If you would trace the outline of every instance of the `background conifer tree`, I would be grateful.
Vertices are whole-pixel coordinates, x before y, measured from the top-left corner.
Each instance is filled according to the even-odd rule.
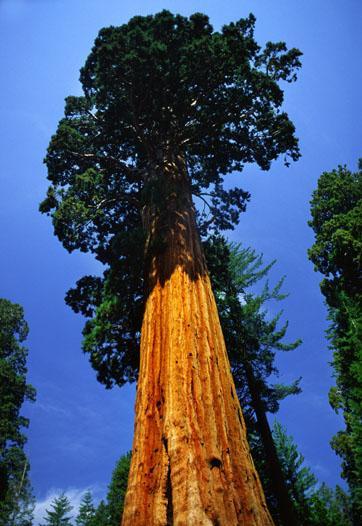
[[[107,495],[107,502],[109,513],[109,526],[119,526],[122,517],[126,492],[131,459],[131,451],[125,455],[122,455],[117,463],[113,472]]]
[[[334,491],[325,484],[322,484],[320,488],[311,495],[309,502],[310,508],[308,516],[309,521],[305,524],[311,524],[314,526],[354,526],[359,523],[353,522],[351,500],[349,496],[337,485]]]
[[[342,476],[348,481],[353,501],[354,519],[358,524],[362,511],[362,286],[362,159],[357,172],[352,172],[341,166],[330,172],[325,172],[320,176],[317,188],[313,194],[311,202],[311,212],[312,218],[309,223],[315,234],[315,242],[309,251],[309,257],[317,270],[324,275],[321,285],[321,290],[326,299],[331,323],[328,333],[328,337],[334,350],[333,365],[335,371],[336,385],[330,392],[330,403],[337,412],[342,410],[345,423],[345,430],[340,432],[333,438],[332,445],[335,450],[342,458]]]
[[[23,307],[1,298],[0,303],[0,523],[17,526],[26,526],[31,523],[34,504],[31,485],[28,477],[29,465],[24,449],[26,438],[24,430],[29,424],[29,420],[20,414],[21,407],[25,400],[35,401],[35,389],[26,381],[27,369],[26,363],[28,351],[22,344],[28,335],[28,326],[24,319]]]
[[[304,465],[304,457],[298,450],[296,445],[292,437],[287,435],[286,430],[275,420],[272,432],[275,445],[289,493],[294,503],[298,513],[300,524],[309,524],[307,519],[309,512],[309,498],[316,485],[317,480],[309,468]]]
[[[298,516],[299,523],[303,526],[351,526],[355,524],[352,520],[351,507],[351,498],[338,486],[333,490],[328,487],[324,483],[319,486],[316,478],[311,469],[305,465],[304,457],[299,451],[292,437],[288,435],[284,427],[275,421],[273,427],[273,436],[278,455],[287,486],[296,509]]]
[[[59,497],[55,497],[51,505],[51,509],[46,509],[46,515],[44,518],[44,522],[41,526],[71,526],[71,522],[72,518],[69,514],[73,509],[67,496],[63,492]]]
[[[131,457],[131,452],[121,456],[117,462],[112,474],[111,480],[108,489],[106,503],[102,500],[99,504],[89,524],[92,526],[118,526],[120,525],[123,512],[124,500],[126,493]]]
[[[288,344],[283,341],[288,327],[288,322],[279,327],[281,311],[270,319],[267,308],[271,300],[279,302],[287,296],[281,292],[283,278],[271,289],[266,279],[260,293],[251,292],[251,287],[267,276],[275,261],[264,267],[262,256],[256,254],[254,250],[236,245],[229,245],[223,237],[215,236],[205,241],[205,250],[212,282],[237,392],[245,415],[249,439],[253,455],[261,475],[269,506],[276,521],[287,526],[298,523],[293,504],[287,489],[267,417],[267,412],[274,413],[278,410],[280,401],[289,395],[300,393],[299,379],[290,385],[274,384],[270,383],[270,377],[279,373],[274,360],[276,351],[289,351],[297,348],[301,344],[300,340]]]
[[[77,526],[92,526],[94,519],[95,513],[95,509],[91,492],[88,490],[82,497],[80,504],[79,510],[75,521]]]
[[[91,522],[91,526],[110,526],[109,517],[109,510],[107,505],[102,499],[101,501],[96,509],[94,516]]]

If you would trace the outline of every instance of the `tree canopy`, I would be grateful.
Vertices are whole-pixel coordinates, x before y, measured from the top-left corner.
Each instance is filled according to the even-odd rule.
[[[313,228],[316,237],[315,242],[308,252],[309,257],[314,264],[316,269],[325,276],[321,284],[322,291],[325,296],[329,305],[333,307],[334,302],[339,300],[335,296],[343,290],[349,297],[354,297],[361,292],[362,239],[362,158],[359,162],[359,168],[358,172],[352,172],[344,166],[340,166],[335,170],[323,173],[318,180],[318,187],[313,193],[311,203],[311,219],[308,224]]]
[[[207,201],[207,209],[198,213],[198,223],[201,234],[232,228],[245,208],[249,193],[239,188],[224,189],[224,177],[234,170],[242,170],[245,164],[255,162],[265,171],[280,154],[284,156],[286,164],[300,156],[293,125],[286,113],[281,110],[284,96],[279,81],[293,82],[300,64],[300,50],[287,48],[284,42],[269,42],[261,49],[254,37],[255,18],[252,14],[215,32],[206,15],[197,13],[188,18],[163,11],[152,16],[134,17],[126,25],[101,29],[81,74],[84,96],[67,96],[64,117],[50,143],[45,161],[51,186],[39,209],[52,217],[55,233],[67,250],[91,251],[106,267],[103,277],[85,276],[67,294],[67,303],[75,310],[90,318],[84,329],[84,349],[98,373],[98,379],[108,387],[133,380],[137,377],[139,333],[144,297],[145,245],[144,210],[149,205],[160,211],[168,199],[169,191],[164,174],[156,169],[166,161],[173,162],[180,156],[187,169],[190,188],[194,198]]]

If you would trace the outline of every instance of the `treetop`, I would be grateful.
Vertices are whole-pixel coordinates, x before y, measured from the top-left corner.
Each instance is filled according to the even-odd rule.
[[[301,52],[294,48],[288,50],[284,42],[269,43],[262,49],[254,38],[255,16],[251,16],[226,25],[219,31],[214,31],[206,15],[197,12],[188,18],[165,11],[153,15],[133,17],[126,25],[101,29],[80,75],[84,96],[66,98],[65,114],[51,140],[45,160],[51,185],[40,210],[52,216],[56,234],[68,250],[94,251],[103,262],[114,232],[139,222],[139,212],[157,181],[150,176],[156,172],[164,180],[163,163],[182,158],[187,170],[193,195],[200,198],[207,191],[213,218],[212,227],[216,229],[233,228],[245,207],[249,194],[239,188],[225,190],[222,185],[225,174],[242,169],[246,163],[255,162],[265,171],[274,159],[284,154],[286,164],[300,157],[294,126],[285,112],[281,111],[284,96],[278,81],[293,82],[300,65]]]

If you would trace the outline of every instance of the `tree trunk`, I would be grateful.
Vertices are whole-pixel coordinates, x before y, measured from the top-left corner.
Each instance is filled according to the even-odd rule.
[[[162,185],[157,188],[158,202],[146,210],[145,223],[149,236],[149,291],[145,307],[140,347],[141,361],[137,390],[135,430],[131,465],[122,523],[123,526],[210,526],[214,525],[225,526],[272,526],[273,522],[267,508],[262,488],[251,457],[246,437],[245,427],[229,364],[216,307],[196,227],[195,214],[185,167],[181,158],[162,165]]]
[[[249,388],[252,400],[252,405],[256,415],[257,423],[261,437],[265,454],[266,464],[274,494],[276,498],[278,510],[281,522],[283,526],[298,526],[299,524],[286,484],[270,428],[259,392],[257,388],[255,377],[251,365],[245,360],[244,365]]]

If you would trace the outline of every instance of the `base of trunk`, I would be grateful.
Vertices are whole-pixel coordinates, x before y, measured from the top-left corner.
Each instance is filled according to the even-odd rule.
[[[168,525],[209,526],[272,526],[273,522],[268,511],[260,482],[252,460],[247,442],[244,422],[232,378],[216,307],[208,276],[204,275],[194,280],[181,266],[177,266],[165,284],[156,283],[148,298],[142,327],[140,372],[137,390],[135,435],[131,467],[122,524],[124,526],[164,526]]]

